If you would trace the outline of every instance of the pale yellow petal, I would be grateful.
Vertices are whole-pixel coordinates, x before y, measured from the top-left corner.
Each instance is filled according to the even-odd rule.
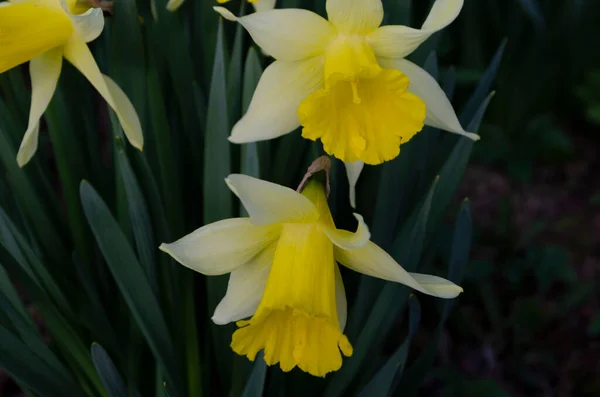
[[[299,193],[289,188],[241,174],[231,174],[226,179],[226,183],[232,191],[241,201],[250,216],[253,223],[259,225],[272,224],[286,222],[293,222],[316,221],[319,216],[317,210],[311,201]]]
[[[143,143],[141,125],[139,118],[133,106],[121,89],[113,82],[106,79],[100,71],[86,43],[79,37],[74,35],[65,46],[64,53],[65,58],[77,68],[90,82],[102,96],[115,112],[126,135],[132,145],[141,150]]]
[[[436,0],[426,20],[422,26],[422,30],[437,31],[442,29],[454,21],[459,15],[464,3],[464,0]]]
[[[379,27],[383,19],[384,12],[381,0],[327,0],[326,5],[326,9],[329,21],[342,33],[349,34],[367,34]]]
[[[185,0],[169,0],[166,6],[166,9],[169,11],[173,12],[177,10],[183,4]]]
[[[103,30],[105,19],[104,21],[103,11],[99,8],[91,8],[84,13],[76,15],[71,15],[71,19],[77,33],[81,39],[87,43],[92,41],[99,37]]]
[[[343,332],[345,328],[347,321],[347,302],[344,284],[338,265],[336,263],[335,268],[335,288],[336,300],[337,314],[341,332]]]
[[[39,56],[51,49],[62,45],[67,42],[73,31],[73,26],[69,17],[57,3],[42,1],[42,2],[7,5],[0,7],[0,73]]]
[[[234,126],[229,140],[234,143],[244,143],[272,139],[286,134],[296,129],[300,124],[297,113],[298,106],[309,95],[323,85],[323,56],[314,58],[299,62],[291,62],[277,61],[273,63],[266,69],[261,77],[247,112],[239,122]]]
[[[275,249],[275,243],[271,245],[231,273],[228,284],[226,295],[220,302],[216,308],[212,319],[215,324],[222,325],[252,316],[255,312],[262,298],[273,260]]]
[[[425,282],[422,284],[409,273],[400,266],[394,259],[376,244],[370,242],[361,248],[354,250],[346,250],[336,247],[334,248],[336,260],[343,265],[358,272],[374,277],[403,284],[411,288],[426,294],[442,298],[453,298],[462,292],[462,288],[447,280],[434,276],[418,275],[419,279]]]
[[[277,239],[282,228],[278,226],[257,226],[252,223],[249,218],[235,218],[220,221],[204,226],[170,244],[162,244],[159,249],[167,253],[184,266],[206,275],[219,275],[231,272],[248,262]]]
[[[62,48],[56,48],[46,52],[30,61],[30,74],[32,86],[32,96],[28,126],[20,146],[17,156],[18,165],[22,167],[29,162],[37,150],[38,144],[39,125],[40,120],[52,98],[55,91],[62,67]]]
[[[381,58],[379,61],[382,67],[389,69],[396,69],[404,73],[410,81],[410,85],[408,90],[421,99],[426,104],[426,115],[425,124],[434,127],[465,136],[473,140],[478,140],[481,138],[476,134],[467,132],[463,129],[449,100],[442,89],[433,77],[423,69],[408,60],[402,59],[391,59]]]
[[[405,26],[383,26],[373,32],[367,36],[367,42],[371,45],[377,57],[390,58],[403,58],[407,56],[432,35],[446,27],[456,19],[462,8],[464,0],[437,0],[421,29],[416,29]]]
[[[286,61],[295,61],[302,60],[323,54],[325,48],[335,36],[335,29],[324,19],[318,15],[307,10],[297,9],[278,9],[250,14],[239,18],[223,7],[213,7],[217,12],[226,19],[239,22],[249,33],[257,44],[265,51],[276,59]]]
[[[144,139],[141,124],[135,108],[127,96],[123,91],[109,76],[103,75],[105,83],[115,103],[116,109],[119,109],[119,118],[123,127],[124,132],[127,138],[132,145],[139,150],[143,150]]]
[[[349,184],[349,196],[350,204],[352,208],[356,208],[356,186],[360,175],[364,167],[364,162],[359,160],[352,162],[346,162],[344,163]]]
[[[329,223],[321,223],[321,227],[323,231],[332,242],[338,247],[349,250],[359,248],[365,245],[370,239],[370,232],[362,216],[355,213],[354,216],[358,222],[358,227],[356,232],[354,233],[344,230],[336,229],[335,226]]]
[[[441,297],[445,297],[452,298],[457,295],[457,290],[460,289],[459,293],[463,291],[460,287],[448,280],[437,276],[417,273],[410,273],[411,276],[421,285],[428,290],[435,291],[435,295]]]

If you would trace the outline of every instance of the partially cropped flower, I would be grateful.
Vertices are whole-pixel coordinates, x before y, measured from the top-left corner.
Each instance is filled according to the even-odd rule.
[[[143,140],[141,125],[135,109],[125,94],[115,82],[101,73],[86,43],[96,39],[102,32],[104,25],[104,18],[101,9],[85,7],[76,0],[14,0],[0,4],[0,74],[30,60],[30,71],[32,86],[32,99],[28,126],[20,147],[17,157],[18,164],[23,167],[37,151],[40,119],[45,111],[54,93],[61,72],[63,57],[76,67],[98,91],[115,111],[129,141],[137,148],[142,150]]]
[[[251,218],[228,219],[207,225],[171,244],[164,244],[159,247],[185,266],[206,275],[219,275],[231,273],[226,294],[216,309],[212,319],[217,324],[226,324],[236,320],[239,328],[233,335],[231,346],[235,352],[254,360],[259,350],[264,350],[264,360],[269,365],[279,364],[284,372],[297,367],[315,376],[323,376],[340,368],[342,364],[342,355],[351,357],[353,350],[351,344],[343,332],[346,321],[347,309],[344,287],[337,262],[353,270],[375,277],[404,284],[420,292],[442,298],[454,298],[462,291],[460,287],[445,279],[429,275],[408,273],[383,250],[369,240],[371,236],[361,216],[355,215],[359,223],[356,233],[337,229],[332,219],[323,185],[314,179],[309,180],[301,194],[288,188],[242,175],[230,175],[226,180],[229,187],[239,197]]]
[[[431,35],[450,24],[458,16],[464,0],[437,0],[421,30],[402,26],[380,26],[383,18],[382,0],[327,0],[326,7],[329,21],[307,10],[295,9],[274,10],[238,18],[222,7],[214,8],[226,19],[237,21],[245,27],[259,46],[277,60],[264,71],[247,113],[234,127],[230,139],[235,144],[270,139],[283,135],[302,125],[304,137],[313,140],[321,139],[326,152],[346,162],[360,161],[369,164],[378,164],[396,157],[400,150],[400,145],[410,140],[426,124],[477,139],[477,135],[465,132],[461,126],[449,101],[435,80],[420,67],[404,59]]]
[[[256,12],[266,11],[275,8],[276,0],[248,0],[249,3],[252,3]],[[168,10],[172,12],[177,10],[181,6],[185,0],[169,0],[166,6]],[[231,0],[217,0],[217,3],[221,3],[221,4],[229,2]]]

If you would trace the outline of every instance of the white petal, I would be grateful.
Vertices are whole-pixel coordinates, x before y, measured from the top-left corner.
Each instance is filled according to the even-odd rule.
[[[273,260],[276,244],[272,244],[256,256],[243,265],[232,272],[230,276],[226,294],[216,308],[212,319],[215,324],[222,325],[252,316],[255,312],[262,298],[267,281],[269,273]]]
[[[252,3],[256,12],[262,12],[274,9],[276,4],[276,0],[259,0],[257,1]]]
[[[437,296],[448,298],[452,298],[456,296],[457,288],[460,288],[460,292],[462,292],[462,288],[458,287],[457,285],[446,279],[437,276],[417,273],[409,273],[418,283],[426,288],[426,289],[435,290],[438,295]]]
[[[122,89],[107,75],[102,75],[109,92],[114,100],[115,106],[119,111],[123,119],[125,119],[130,128],[122,128],[127,138],[132,145],[139,150],[143,150],[144,139],[142,131],[142,127],[136,111],[129,99]]]
[[[249,218],[235,218],[220,221],[204,226],[170,244],[162,244],[159,249],[167,253],[183,265],[193,270],[206,275],[219,275],[231,272],[243,265],[276,240],[279,236],[281,227],[277,226],[257,226],[252,223]]]
[[[100,71],[86,43],[77,35],[73,35],[67,44],[64,49],[64,57],[71,63],[84,75],[102,96],[115,112],[126,135],[133,146],[141,150],[143,145],[141,125],[139,118],[132,104],[123,92],[111,81],[107,81]]]
[[[464,131],[449,100],[442,89],[434,78],[424,70],[410,61],[403,59],[390,59],[380,58],[379,63],[383,68],[392,69],[396,69],[406,74],[410,81],[409,91],[416,95],[424,101],[427,111],[425,124],[464,136],[476,141],[481,138],[476,134]]]
[[[326,9],[329,21],[342,33],[351,34],[367,34],[379,27],[383,19],[383,6],[381,0],[327,0],[326,5]]]
[[[336,302],[336,306],[339,325],[342,332],[344,331],[347,320],[347,302],[343,280],[338,266],[336,263],[335,268],[335,284]]]
[[[273,63],[266,69],[261,77],[247,112],[239,122],[234,126],[229,140],[234,143],[245,143],[272,139],[288,133],[296,129],[300,124],[297,114],[297,110],[301,102],[310,94],[321,87],[323,83],[323,57],[319,56],[311,59],[299,62],[291,62],[277,61]]]
[[[356,208],[356,185],[360,175],[364,167],[364,162],[358,160],[353,162],[344,162],[349,183],[349,196],[350,204],[352,208]]]
[[[437,31],[442,29],[454,21],[459,15],[464,3],[464,0],[436,0],[426,20],[422,26],[423,30]]]
[[[464,0],[437,0],[434,5],[428,17],[420,30],[404,26],[385,26],[378,29],[367,36],[367,42],[371,45],[377,57],[388,58],[402,58],[406,57],[433,34],[446,27],[456,19],[462,8]]]
[[[223,7],[214,7],[215,11],[228,20],[240,22],[258,45],[277,60],[290,61],[297,61],[323,54],[326,47],[335,36],[335,29],[324,19],[318,15],[307,10],[297,9],[280,9],[250,14],[239,18]]]
[[[356,249],[365,245],[370,239],[370,232],[361,215],[355,213],[353,214],[359,223],[356,233],[354,233],[344,230],[336,229],[335,226],[329,223],[321,223],[321,228],[330,240],[338,247],[348,250]]]
[[[103,30],[105,21],[104,19],[103,12],[100,8],[91,8],[83,14],[75,15],[70,15],[72,21],[74,26],[75,30],[83,41],[87,43],[92,41],[99,37]]]
[[[169,0],[166,6],[166,9],[171,12],[173,12],[175,11],[183,4],[184,0]]]
[[[32,87],[32,96],[28,126],[20,146],[17,156],[18,165],[22,167],[29,162],[37,150],[40,119],[44,113],[54,94],[61,71],[62,67],[62,49],[58,48],[46,52],[30,61],[30,72]]]
[[[264,225],[285,222],[316,221],[319,216],[318,212],[314,205],[310,200],[299,193],[289,188],[241,174],[232,174],[227,177],[225,181],[234,194],[239,198],[249,215],[253,224],[260,225]]]
[[[419,278],[426,282],[422,284],[409,273],[404,270],[395,260],[376,244],[369,242],[364,247],[354,250],[344,250],[334,246],[336,260],[343,265],[351,269],[364,274],[386,280],[401,283],[407,286],[423,293],[442,298],[451,298],[455,297],[462,292],[462,288],[447,280],[433,276],[418,275]],[[432,283],[434,278],[436,282]]]

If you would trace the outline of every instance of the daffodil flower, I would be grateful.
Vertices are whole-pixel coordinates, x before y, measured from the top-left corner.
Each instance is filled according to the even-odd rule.
[[[321,139],[325,151],[346,163],[352,190],[364,163],[375,165],[394,158],[400,153],[400,145],[410,140],[425,124],[469,137],[476,140],[480,137],[463,130],[448,99],[433,77],[417,65],[404,59],[431,35],[447,26],[458,16],[463,5],[463,0],[437,0],[420,30],[404,26],[380,26],[383,19],[383,8],[381,0],[326,0],[327,20],[312,12],[300,9],[280,9],[238,18],[221,6],[214,9],[225,18],[241,23],[259,46],[276,59],[265,71],[257,87],[247,113],[233,128],[230,138],[231,143],[244,143],[271,139],[288,133],[303,125],[302,136],[312,140]]]
[[[86,43],[96,39],[102,32],[104,25],[104,18],[101,9],[84,7],[75,0],[13,0],[0,3],[0,74],[30,60],[29,64],[32,85],[32,98],[28,126],[17,156],[18,165],[23,166],[30,160],[37,150],[40,120],[54,94],[61,71],[63,57],[76,67],[90,82],[115,111],[129,141],[141,151],[143,147],[143,137],[140,121],[134,108],[126,95],[114,81],[101,73]]]
[[[248,0],[249,3],[252,3],[256,12],[260,12],[268,10],[274,9],[275,7],[276,0]],[[171,12],[175,11],[183,4],[185,0],[170,0],[167,4],[167,10],[171,11]],[[217,2],[222,4],[231,1],[229,0],[217,0]]]
[[[323,185],[314,178],[310,179],[300,194],[291,189],[243,175],[231,175],[225,180],[229,187],[239,198],[249,214],[249,218],[228,219],[207,225],[171,244],[162,244],[160,248],[186,267],[206,275],[219,275],[231,273],[226,294],[215,310],[212,320],[218,325],[237,321],[238,328],[233,335],[231,346],[235,352],[254,360],[259,350],[264,350],[264,360],[269,365],[279,364],[284,372],[297,367],[315,376],[323,376],[340,368],[342,364],[342,355],[351,356],[353,351],[351,343],[343,333],[347,315],[345,291],[337,262],[353,270],[375,277],[404,284],[420,292],[442,298],[453,298],[463,291],[460,287],[445,279],[431,275],[408,273],[383,250],[370,241],[370,234],[361,216],[354,214],[359,223],[356,233],[337,229],[332,219]]]

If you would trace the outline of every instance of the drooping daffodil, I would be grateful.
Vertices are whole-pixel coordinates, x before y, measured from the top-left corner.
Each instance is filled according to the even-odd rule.
[[[344,286],[337,262],[355,271],[382,279],[404,284],[417,291],[442,298],[455,298],[463,289],[445,279],[431,275],[408,273],[392,257],[371,241],[369,231],[361,216],[354,214],[359,223],[356,233],[337,229],[333,222],[323,184],[315,178],[309,179],[300,193],[291,189],[240,174],[230,176],[225,180],[232,192],[238,196],[248,213],[250,218],[227,219],[204,226],[171,244],[162,244],[160,248],[186,267],[209,276],[231,273],[226,294],[215,310],[212,320],[220,325],[236,321],[238,328],[233,335],[231,346],[236,353],[247,356],[252,362],[260,350],[264,350],[264,360],[269,365],[279,364],[283,371],[291,371],[295,366],[315,376],[324,376],[342,366],[342,356],[352,356],[353,347],[343,332],[346,323],[347,307]]]
[[[325,151],[346,163],[352,188],[365,163],[375,165],[395,158],[400,153],[400,145],[410,140],[425,124],[469,137],[476,140],[480,137],[463,129],[448,99],[434,78],[421,68],[405,58],[430,36],[450,24],[459,15],[464,0],[436,0],[421,30],[403,26],[380,26],[383,19],[383,8],[381,0],[326,0],[327,20],[307,10],[297,9],[278,9],[237,18],[225,8],[216,6],[215,10],[225,18],[242,24],[261,48],[277,60],[264,71],[247,112],[231,131],[230,142],[243,143],[270,139],[289,133],[301,125],[303,137],[313,140],[321,139]]]
[[[0,74],[30,60],[29,66],[32,86],[32,98],[28,126],[20,146],[17,158],[18,166],[24,166],[37,151],[40,120],[54,94],[61,71],[64,57],[84,75],[115,111],[127,137],[133,146],[142,151],[143,145],[142,128],[136,111],[126,95],[114,81],[101,73],[86,43],[96,39],[102,32],[104,25],[104,18],[101,8],[93,8],[75,0],[13,0],[0,3]]]
[[[276,0],[248,0],[248,2],[252,4],[256,12],[266,11],[275,8]],[[183,4],[185,0],[170,0],[167,4],[167,10],[171,11],[171,12],[175,11]],[[231,0],[217,0],[217,3],[221,3],[221,4],[229,2]]]

